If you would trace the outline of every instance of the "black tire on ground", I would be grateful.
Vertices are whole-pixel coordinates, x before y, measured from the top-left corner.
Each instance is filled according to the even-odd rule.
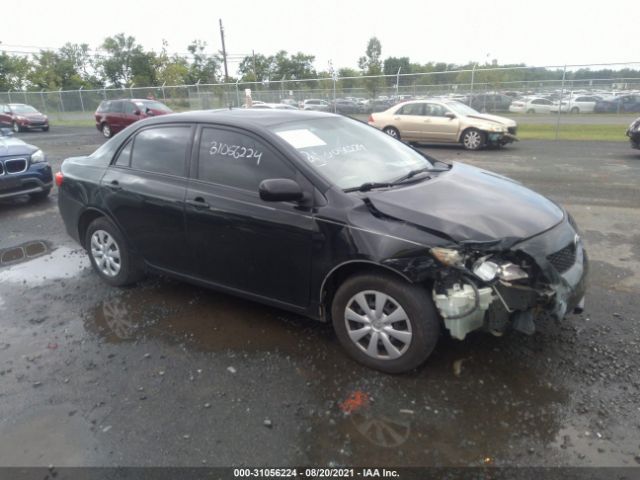
[[[22,131],[22,127],[16,122],[14,121],[12,124],[12,128],[15,133],[21,132]]]
[[[578,114],[580,111],[578,107],[572,107],[570,111],[570,113],[574,114]]]
[[[143,272],[136,262],[132,257],[131,253],[120,231],[110,220],[105,217],[99,217],[92,222],[87,229],[85,236],[85,241],[84,246],[88,253],[92,266],[98,275],[107,283],[114,286],[124,286],[132,284],[142,278]],[[105,274],[98,265],[92,249],[92,236],[98,231],[106,232],[113,240],[120,254],[119,265],[119,270],[116,275],[110,276]]]
[[[354,359],[365,366],[388,373],[401,373],[409,371],[421,365],[434,350],[440,334],[440,320],[428,290],[422,285],[414,285],[390,275],[376,273],[355,275],[342,282],[333,299],[331,309],[333,326],[337,336],[343,346]],[[366,291],[381,292],[394,300],[406,312],[406,321],[410,323],[411,337],[408,346],[398,358],[376,358],[368,354],[349,337],[346,315],[346,310],[351,299],[357,294]],[[401,322],[393,322],[393,326],[402,329],[408,327]],[[369,334],[359,341],[366,343],[372,341]],[[383,346],[381,338],[378,345]]]
[[[394,127],[390,126],[383,128],[383,132],[388,134],[390,136],[399,140],[400,140],[400,132]]]
[[[111,129],[107,123],[103,123],[101,127],[101,131],[103,135],[105,138],[109,138],[112,136],[112,132]]]
[[[533,109],[529,109],[525,112],[528,114],[535,114],[535,110]]]
[[[48,189],[38,192],[29,194],[29,196],[31,200],[36,202],[40,201],[44,201],[49,195],[51,190],[49,187]]]
[[[47,127],[43,127],[42,130],[44,132],[48,132],[50,128],[49,126],[45,126]]]
[[[486,134],[478,129],[473,128],[469,128],[462,133],[461,142],[465,149],[470,150],[478,150],[483,147],[486,143]]]

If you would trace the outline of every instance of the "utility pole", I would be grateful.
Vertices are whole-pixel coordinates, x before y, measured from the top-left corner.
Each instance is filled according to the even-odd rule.
[[[256,69],[256,61],[255,52],[252,48],[253,69],[254,76],[254,80],[257,82],[258,81]]]
[[[220,32],[222,45],[223,60],[224,64],[225,79],[225,83],[228,83],[228,74],[227,59],[225,43],[224,30],[221,19],[219,19]]]

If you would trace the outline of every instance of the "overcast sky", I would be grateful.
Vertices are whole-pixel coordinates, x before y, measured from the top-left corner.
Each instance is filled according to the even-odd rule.
[[[292,53],[299,51],[316,55],[316,69],[326,70],[330,59],[336,67],[356,67],[370,37],[377,36],[382,43],[382,56],[408,56],[415,62],[441,61],[451,63],[481,62],[496,58],[500,63],[523,62],[532,66],[639,61],[637,2],[614,0],[601,3],[550,1],[481,1],[475,0],[441,1],[279,0],[247,1],[139,0],[96,2],[81,0],[14,1],[1,10],[3,21],[0,30],[0,50],[28,50],[22,46],[58,47],[66,42],[87,43],[93,48],[98,47],[105,37],[121,32],[134,36],[145,48],[160,50],[163,38],[168,40],[170,52],[186,52],[187,45],[194,39],[205,40],[212,54],[221,48],[218,19],[222,19],[225,28],[227,51],[232,54],[264,53],[268,55],[282,49]],[[237,63],[230,66],[230,74],[235,74]]]

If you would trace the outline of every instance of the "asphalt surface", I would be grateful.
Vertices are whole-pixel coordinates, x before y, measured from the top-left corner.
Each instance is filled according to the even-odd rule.
[[[462,343],[443,336],[431,360],[416,372],[395,377],[362,368],[345,355],[329,327],[291,314],[171,280],[152,278],[126,290],[106,286],[91,270],[85,254],[66,234],[57,210],[55,190],[47,201],[35,204],[25,199],[0,202],[0,249],[7,255],[0,271],[0,440],[0,466],[67,465],[107,466],[290,465],[450,465],[639,466],[640,457],[640,154],[624,143],[526,141],[498,150],[470,152],[450,147],[424,147],[438,158],[469,163],[510,176],[567,206],[582,228],[592,267],[585,313],[541,326],[533,337],[511,332],[499,338],[475,332]],[[104,141],[93,128],[54,128],[48,133],[19,134],[46,151],[56,170],[64,157],[89,153]]]

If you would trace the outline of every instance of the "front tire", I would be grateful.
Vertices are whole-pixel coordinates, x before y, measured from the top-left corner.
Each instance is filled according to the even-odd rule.
[[[409,371],[421,365],[433,351],[440,333],[440,322],[432,300],[424,286],[410,284],[389,275],[371,274],[360,274],[349,278],[339,287],[333,299],[331,311],[334,329],[341,344],[354,359],[365,366],[388,373],[401,373]]]
[[[529,109],[525,112],[528,114],[534,114],[536,113],[534,109]]]
[[[49,126],[45,126],[47,127],[43,127],[42,130],[44,132],[48,132],[50,128]]]
[[[16,122],[13,122],[12,124],[12,128],[15,133],[18,133],[22,131],[22,127]]]
[[[113,134],[111,129],[109,125],[107,123],[103,123],[102,126],[101,131],[104,137],[106,138],[110,138],[112,135]]]
[[[400,132],[394,127],[388,126],[390,127],[384,127],[383,132],[394,138],[398,140],[400,140]]]
[[[93,221],[87,229],[85,237],[85,247],[88,252],[94,271],[107,283],[114,286],[125,286],[133,283],[141,278],[141,271],[134,263],[129,249],[122,235],[116,226],[108,219],[103,216]]]
[[[463,133],[462,137],[461,142],[465,149],[470,150],[478,150],[484,146],[486,142],[486,134],[479,130],[474,128],[470,128]]]

